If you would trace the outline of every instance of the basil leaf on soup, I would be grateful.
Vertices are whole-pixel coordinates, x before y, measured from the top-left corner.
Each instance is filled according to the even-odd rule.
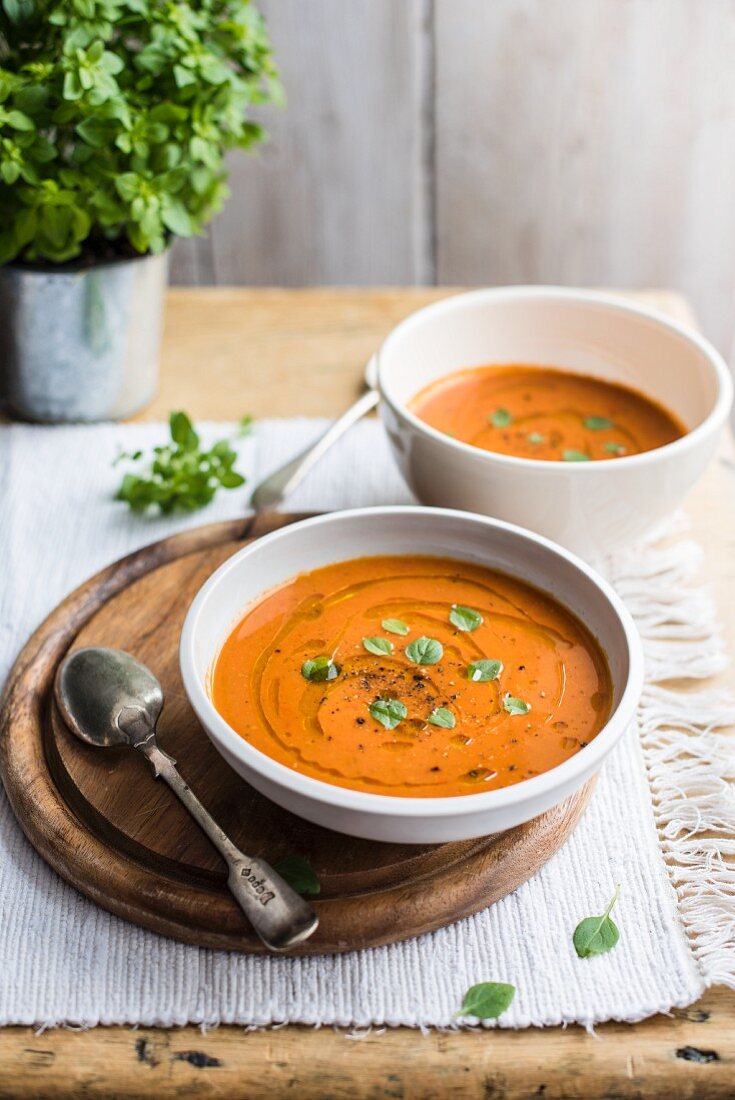
[[[321,889],[319,879],[310,864],[303,857],[295,855],[288,855],[273,864],[273,868],[284,880],[290,886],[298,893],[304,895],[318,895]]]
[[[483,982],[472,986],[466,993],[460,1010],[457,1015],[466,1016],[472,1016],[482,1019],[493,1019],[502,1014],[510,1005],[514,998],[516,990],[514,986],[509,984],[496,982]]]
[[[527,437],[527,441],[531,444],[536,445],[544,443],[545,439],[544,435],[538,432],[531,432]]]
[[[393,651],[393,644],[390,640],[378,636],[374,637],[364,637],[362,641],[364,648],[369,652],[376,655],[390,655]]]
[[[513,715],[525,715],[529,713],[531,709],[531,705],[522,699],[507,694],[503,700],[503,707],[508,714]]]
[[[625,446],[619,443],[611,441],[603,443],[603,448],[606,452],[619,455],[623,455],[627,452]]]
[[[483,623],[483,616],[478,612],[471,608],[454,604],[450,610],[449,619],[454,626],[461,631],[468,632],[472,632]]]
[[[613,422],[607,418],[596,416],[585,417],[583,422],[585,428],[594,431],[599,431],[611,429],[615,426]]]
[[[394,618],[383,619],[381,625],[387,632],[402,636],[408,635],[410,629],[408,625],[402,620]]]
[[[572,449],[568,449],[563,451],[562,457],[565,462],[586,462],[591,460],[588,455],[580,451]]]
[[[387,729],[391,730],[396,728],[402,720],[406,718],[407,712],[406,706],[400,701],[396,699],[384,698],[378,697],[370,704],[369,711],[372,717]]]
[[[485,659],[481,659],[469,664],[467,670],[467,678],[474,682],[486,682],[498,679],[503,667],[502,662],[498,660]]]
[[[507,427],[512,423],[513,419],[511,412],[504,408],[498,408],[490,415],[489,420],[493,427],[500,428]]]
[[[443,655],[443,648],[441,644],[438,640],[424,636],[420,636],[407,646],[405,652],[411,662],[421,665],[435,665],[440,661]]]
[[[451,729],[455,728],[456,722],[454,714],[446,708],[438,707],[432,711],[427,720],[431,724],[443,728]]]
[[[614,894],[604,914],[598,916],[585,918],[577,926],[573,935],[573,943],[577,954],[580,958],[584,958],[605,953],[615,947],[619,940],[619,930],[609,915],[619,896],[620,889],[618,885]]]
[[[334,680],[339,674],[339,668],[330,657],[322,655],[304,662],[301,669],[301,673],[304,678],[312,682],[322,682]]]

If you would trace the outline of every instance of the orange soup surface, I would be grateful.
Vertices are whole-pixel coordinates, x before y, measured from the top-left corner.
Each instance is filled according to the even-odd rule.
[[[475,564],[433,557],[384,556],[349,560],[295,576],[251,606],[225,642],[211,674],[211,694],[216,709],[235,731],[265,754],[299,772],[342,787],[397,796],[454,796],[504,787],[549,770],[583,749],[605,724],[611,710],[611,681],[604,653],[583,624],[556,601],[526,583]]]
[[[674,415],[645,395],[623,385],[558,369],[525,365],[482,366],[452,373],[419,391],[410,404],[411,410],[429,425],[461,441],[486,450],[525,458],[564,461],[583,461],[612,459],[652,450],[680,438],[687,431]]]

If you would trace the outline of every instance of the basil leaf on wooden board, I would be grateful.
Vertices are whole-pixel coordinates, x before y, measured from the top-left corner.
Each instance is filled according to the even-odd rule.
[[[324,682],[334,680],[339,674],[339,668],[330,657],[324,655],[305,661],[301,669],[301,673],[304,678],[312,682]]]
[[[442,728],[453,729],[456,725],[456,720],[454,714],[447,708],[439,707],[434,709],[428,717],[427,721],[431,724]]]
[[[613,422],[607,418],[595,416],[585,417],[583,422],[585,427],[589,430],[596,431],[608,430],[615,426]]]
[[[513,417],[510,411],[504,408],[498,408],[490,415],[489,420],[493,427],[500,428],[509,426],[513,422]]]
[[[441,644],[438,640],[424,636],[421,636],[409,644],[406,648],[405,653],[411,662],[421,665],[435,665],[440,661],[443,655],[443,648]]]
[[[478,628],[483,622],[483,617],[480,613],[469,607],[453,604],[449,614],[449,621],[459,630],[465,632],[471,632]]]
[[[362,640],[364,648],[369,652],[375,655],[390,655],[393,651],[393,644],[390,640],[376,636],[374,637],[364,637]]]
[[[369,710],[372,717],[387,729],[395,729],[402,720],[406,718],[407,712],[406,706],[400,700],[377,697],[370,705]]]
[[[532,709],[530,704],[519,698],[507,694],[503,700],[503,707],[508,714],[516,716],[528,714]]]
[[[572,449],[564,450],[562,455],[563,461],[570,462],[586,462],[591,460],[588,455],[580,451]]]
[[[595,955],[603,954],[615,947],[619,940],[619,930],[609,915],[619,896],[620,889],[618,885],[606,910],[602,915],[584,918],[577,926],[573,935],[573,942],[577,955],[581,958],[585,958]]]
[[[467,670],[467,678],[474,682],[486,682],[498,679],[503,667],[502,662],[498,660],[485,659],[481,659],[469,664]]]
[[[318,895],[321,889],[319,879],[310,864],[303,857],[295,855],[288,855],[273,864],[273,868],[284,880],[290,886],[298,893],[304,895]]]
[[[398,635],[403,636],[407,635],[410,630],[409,626],[402,620],[394,618],[383,619],[381,624],[382,628],[388,632]]]
[[[482,1019],[494,1019],[501,1015],[512,1004],[516,991],[515,987],[509,984],[496,982],[483,982],[472,986],[466,993],[460,1011],[455,1015],[466,1016],[472,1016]]]

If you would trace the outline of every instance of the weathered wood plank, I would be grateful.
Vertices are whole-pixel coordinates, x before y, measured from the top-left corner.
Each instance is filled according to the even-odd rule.
[[[735,278],[735,64],[735,1],[719,0],[572,0],[551,4],[544,0],[435,0],[436,72],[437,271],[438,282],[482,284],[541,282],[590,285],[670,285],[689,294],[706,334],[726,350],[729,346]]]

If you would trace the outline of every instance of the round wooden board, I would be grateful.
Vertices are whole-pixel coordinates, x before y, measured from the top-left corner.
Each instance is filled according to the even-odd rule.
[[[185,777],[222,826],[243,849],[273,861],[292,853],[306,857],[318,874],[323,889],[315,904],[321,921],[317,933],[294,953],[322,954],[380,945],[424,933],[482,909],[520,886],[564,843],[577,823],[591,793],[592,782],[567,801],[528,824],[492,837],[435,846],[388,845],[348,837],[314,826],[272,804],[242,781],[215,751],[189,707],[178,672],[178,641],[183,618],[194,594],[211,572],[243,543],[302,517],[271,516],[206,526],[158,542],[111,565],[72,593],[36,631],[19,657],[8,680],[0,715],[0,772],[16,816],[33,845],[62,877],[109,911],[152,930],[200,946],[260,953],[265,951],[227,890],[224,863],[167,787],[153,779],[144,758],[127,749],[98,750],[73,738],[56,714],[51,694],[56,667],[69,649],[91,644],[114,645],[135,654],[153,669],[163,684],[166,700],[158,731],[162,748],[176,758]]]

